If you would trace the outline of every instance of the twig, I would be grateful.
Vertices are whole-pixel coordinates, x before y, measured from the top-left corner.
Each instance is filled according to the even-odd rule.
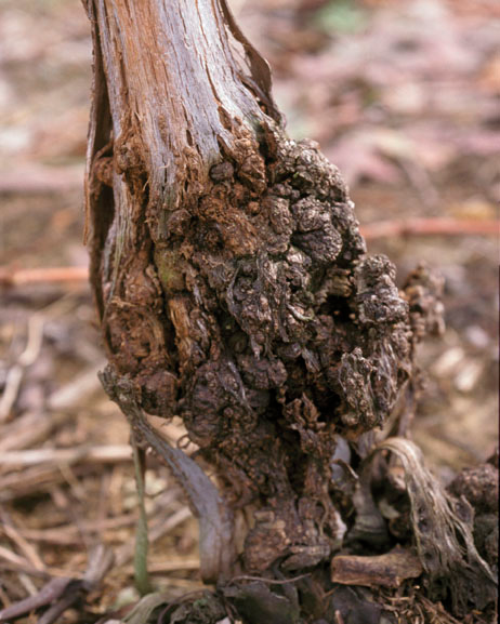
[[[79,462],[94,463],[103,463],[130,462],[132,459],[131,449],[129,445],[107,445],[90,447],[85,445],[73,448],[64,449],[46,448],[5,452],[0,457],[0,467],[17,467],[30,466],[44,464],[59,464],[63,463],[72,464]]]
[[[383,221],[365,225],[360,228],[361,234],[368,240],[391,237],[418,235],[445,235],[450,236],[467,235],[500,236],[500,220],[491,219],[487,220],[441,218],[416,218],[403,221]]]
[[[53,579],[43,587],[37,595],[27,598],[0,611],[0,623],[8,620],[17,618],[45,606],[52,605],[39,620],[39,624],[51,624],[56,621],[63,612],[81,599],[98,585],[113,565],[114,561],[111,551],[99,545],[89,556],[89,561],[87,569],[82,579],[68,578],[59,578]]]
[[[83,397],[88,397],[101,387],[97,374],[105,365],[105,361],[79,374],[69,383],[54,392],[48,397],[46,406],[51,413],[28,412],[17,418],[2,429],[2,438],[0,442],[0,453],[7,451],[21,450],[41,440],[47,439],[51,431],[65,419],[67,411],[79,404]],[[4,414],[9,414],[12,403],[15,399],[24,373],[24,368],[17,363],[9,372],[9,379],[12,371],[18,371],[19,380],[14,380],[15,384],[8,381],[0,404],[5,406],[5,410],[0,407],[0,423]],[[11,398],[6,398],[10,382]],[[64,412],[62,415],[53,412]]]
[[[7,374],[4,391],[0,400],[0,423],[7,421],[11,413],[12,407],[16,401],[24,374],[24,367],[17,364],[10,368]]]
[[[76,582],[69,578],[57,578],[51,580],[42,588],[38,594],[16,603],[0,612],[0,622],[4,622],[10,619],[14,619],[41,607],[51,603],[62,595],[68,587],[70,583]]]
[[[65,294],[54,302],[32,315],[28,323],[28,334],[25,348],[8,372],[4,391],[0,401],[0,423],[5,422],[10,416],[14,405],[17,399],[26,369],[36,361],[41,351],[44,331],[44,327],[48,319],[54,318],[59,314],[67,312],[70,307],[74,304],[73,297],[69,294]],[[0,284],[1,282],[1,269],[0,271]]]
[[[79,584],[74,584],[76,585],[69,586],[65,594],[40,617],[37,624],[51,624],[58,621],[60,616],[76,602],[81,598],[85,588]]]
[[[49,268],[19,269],[4,267],[0,267],[0,286],[8,287],[42,283],[42,284],[51,283],[87,282],[89,277],[88,272],[88,267],[59,267]]]
[[[333,558],[331,564],[332,582],[348,585],[399,587],[404,580],[411,578],[417,578],[422,574],[423,570],[419,557],[408,550],[398,548],[382,555],[372,556],[338,555]]]
[[[41,314],[36,314],[31,317],[28,326],[28,335],[26,347],[8,373],[5,390],[0,400],[0,423],[5,421],[9,417],[12,408],[17,398],[18,394],[24,375],[25,369],[35,362],[41,350],[45,320]]]
[[[0,508],[0,516],[2,523],[2,530],[19,549],[24,555],[26,559],[33,567],[42,571],[46,569],[45,564],[38,553],[35,547],[31,544],[22,536],[13,523],[7,512]]]
[[[20,583],[24,588],[29,596],[33,596],[37,594],[38,590],[29,575],[19,571],[17,575]]]
[[[78,528],[72,524],[64,525],[56,528],[42,529],[20,529],[20,534],[27,539],[34,541],[46,542],[55,544],[66,545],[75,544],[75,538],[79,533]],[[137,519],[134,513],[125,515],[92,521],[82,521],[81,526],[84,530],[90,533],[103,533],[107,530],[114,529],[118,529],[135,525]]]
[[[0,502],[4,502],[10,500],[27,496],[34,492],[40,494],[41,492],[52,491],[57,484],[65,480],[57,465],[37,465],[27,468],[22,472],[22,479],[18,470],[13,470],[7,474],[0,476]],[[88,471],[92,464],[78,466],[77,474],[83,474]]]
[[[0,561],[0,570],[7,570],[16,573],[20,573],[47,581],[52,577],[57,578],[66,578],[68,574],[68,570],[54,567],[49,567],[44,571],[36,569],[26,563],[22,564],[9,562]],[[76,571],[72,574],[75,578],[79,578],[84,575]]]
[[[0,558],[14,565],[22,567],[26,565],[26,560],[12,551],[5,547],[0,545]]]

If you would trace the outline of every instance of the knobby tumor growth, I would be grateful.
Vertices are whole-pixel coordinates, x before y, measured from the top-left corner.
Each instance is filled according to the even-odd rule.
[[[315,143],[288,139],[271,99],[264,62],[244,38],[222,2],[176,0],[166,12],[163,0],[148,0],[129,7],[117,0],[92,0],[88,6],[94,29],[94,106],[90,133],[87,196],[93,285],[100,311],[112,378],[129,389],[127,416],[137,410],[166,418],[181,416],[202,460],[214,467],[225,504],[233,511],[244,507],[252,512],[246,535],[230,565],[251,574],[294,573],[323,565],[343,546],[357,514],[344,486],[373,446],[375,430],[398,431],[395,405],[412,382],[414,346],[426,331],[440,328],[439,282],[421,268],[410,277],[405,294],[395,286],[395,268],[385,256],[368,256],[346,188],[336,167],[325,160]],[[232,50],[241,43],[247,63],[242,65]],[[194,478],[186,492],[201,491]],[[135,434],[151,436],[145,424]]]
[[[394,286],[395,270],[387,258],[367,256],[350,200],[337,169],[327,162],[313,143],[296,144],[278,132],[259,143],[244,135],[235,154],[212,166],[205,191],[189,209],[183,206],[168,214],[146,265],[129,273],[106,309],[112,360],[120,373],[129,377],[145,412],[167,417],[181,414],[191,439],[199,446],[203,457],[217,467],[232,505],[262,503],[246,543],[245,560],[249,572],[265,571],[276,559],[285,557],[284,569],[298,569],[325,560],[339,543],[343,525],[328,493],[335,488],[330,464],[340,439],[354,439],[385,421],[411,371],[408,305]]]

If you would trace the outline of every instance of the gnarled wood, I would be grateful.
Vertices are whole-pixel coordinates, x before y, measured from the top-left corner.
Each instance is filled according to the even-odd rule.
[[[105,376],[107,391],[128,416],[138,442],[149,445],[165,460],[184,487],[202,527],[202,575],[207,581],[229,576],[235,571],[281,578],[284,574],[317,569],[322,586],[330,558],[361,528],[351,520],[357,503],[348,492],[353,464],[367,457],[379,430],[390,419],[381,437],[398,428],[393,409],[412,376],[414,347],[425,331],[440,329],[440,308],[435,303],[442,285],[421,268],[409,279],[407,296],[397,291],[394,267],[385,256],[368,256],[342,177],[312,142],[295,143],[286,136],[271,96],[269,68],[238,29],[223,0],[87,0],[94,41],[94,97],[89,140],[87,180],[88,238],[92,256],[91,279],[99,308],[110,367]],[[299,621],[298,590],[289,582],[278,592],[256,579],[248,587],[225,586],[224,595],[241,612],[275,621]],[[166,417],[180,415],[202,458],[216,469],[219,492],[194,462],[168,446],[148,423],[146,413]],[[232,511],[250,505],[253,515],[238,562],[232,547]],[[358,506],[359,519],[377,507]],[[315,592],[304,580],[302,594]]]
[[[145,411],[167,417],[179,413],[202,455],[216,466],[230,506],[256,505],[255,524],[245,540],[244,565],[249,572],[263,572],[280,558],[286,571],[317,565],[340,546],[345,527],[329,493],[335,486],[331,464],[341,437],[354,439],[384,422],[410,372],[409,310],[393,283],[394,269],[385,258],[364,258],[365,247],[341,176],[312,143],[295,144],[284,135],[269,92],[268,68],[238,30],[223,2],[93,0],[88,7],[94,27],[95,69],[94,100],[89,146],[87,196],[93,284],[100,307],[112,371],[125,380],[138,405]],[[241,65],[236,55],[238,44],[248,63]]]

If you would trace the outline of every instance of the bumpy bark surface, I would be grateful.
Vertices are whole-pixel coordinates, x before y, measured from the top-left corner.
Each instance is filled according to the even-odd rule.
[[[245,573],[261,574],[272,569],[294,573],[319,566],[341,548],[349,521],[341,515],[349,466],[368,454],[375,429],[383,427],[411,376],[414,345],[423,332],[440,324],[434,296],[439,287],[422,269],[408,281],[408,297],[397,292],[394,267],[385,256],[368,256],[347,191],[338,170],[323,157],[315,143],[290,141],[271,98],[269,68],[236,27],[224,1],[87,0],[94,38],[94,97],[89,140],[87,192],[88,236],[92,262],[92,283],[99,308],[110,367],[105,386],[130,419],[136,435],[166,457],[203,522],[221,523],[207,516],[224,507],[224,532],[232,533],[231,511],[249,505],[254,517],[238,559]],[[158,437],[143,413],[166,417],[180,415],[202,458],[215,467],[222,496],[211,506],[197,504],[196,498],[210,497],[208,483]],[[227,555],[213,559],[201,573],[212,579],[237,568],[228,536],[219,545]],[[244,612],[251,584],[244,595],[226,590]],[[212,533],[201,549],[215,548]],[[280,603],[272,613],[284,613],[283,595]],[[263,604],[266,586],[257,586]]]
[[[214,22],[202,30],[204,19],[223,20],[223,16],[188,2],[166,15],[162,1],[137,3],[136,14],[123,2],[112,12],[105,2],[96,2],[96,89],[89,186],[93,282],[100,305],[110,362],[120,375],[128,375],[140,406],[150,415],[182,415],[190,436],[225,481],[232,505],[263,502],[245,547],[246,568],[253,572],[266,569],[279,557],[287,556],[285,569],[296,569],[324,560],[342,537],[343,526],[328,494],[332,484],[331,464],[340,435],[353,438],[383,423],[410,371],[408,307],[394,286],[395,268],[384,257],[364,257],[365,247],[341,176],[311,142],[293,143],[259,105],[259,90],[252,91],[236,74],[234,94],[224,79],[225,66],[215,60],[214,40],[199,35],[222,28]],[[207,64],[198,68],[179,85],[183,67],[189,73],[193,54],[187,48],[202,39]],[[236,64],[227,49],[229,70]],[[109,118],[105,133],[97,127]]]

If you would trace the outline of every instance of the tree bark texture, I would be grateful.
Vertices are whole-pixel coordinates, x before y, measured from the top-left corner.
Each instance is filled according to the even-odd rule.
[[[202,544],[202,575],[212,580],[239,570],[255,575],[278,569],[285,574],[324,565],[343,544],[352,510],[343,504],[350,466],[364,460],[373,444],[375,428],[395,433],[394,407],[411,379],[414,344],[423,333],[440,325],[434,296],[439,286],[422,271],[411,278],[406,296],[395,287],[395,268],[385,257],[368,255],[341,175],[312,142],[294,142],[287,137],[272,98],[269,68],[238,28],[223,0],[87,0],[94,42],[94,76],[86,190],[87,237],[91,255],[91,280],[101,319],[109,363],[106,386],[128,416],[138,437],[165,457],[184,486],[202,525],[211,525]],[[215,468],[219,489],[177,449],[166,450],[160,435],[150,425],[146,414],[164,417],[181,416],[201,458]],[[252,513],[243,545],[233,545],[232,512],[243,507]]]

